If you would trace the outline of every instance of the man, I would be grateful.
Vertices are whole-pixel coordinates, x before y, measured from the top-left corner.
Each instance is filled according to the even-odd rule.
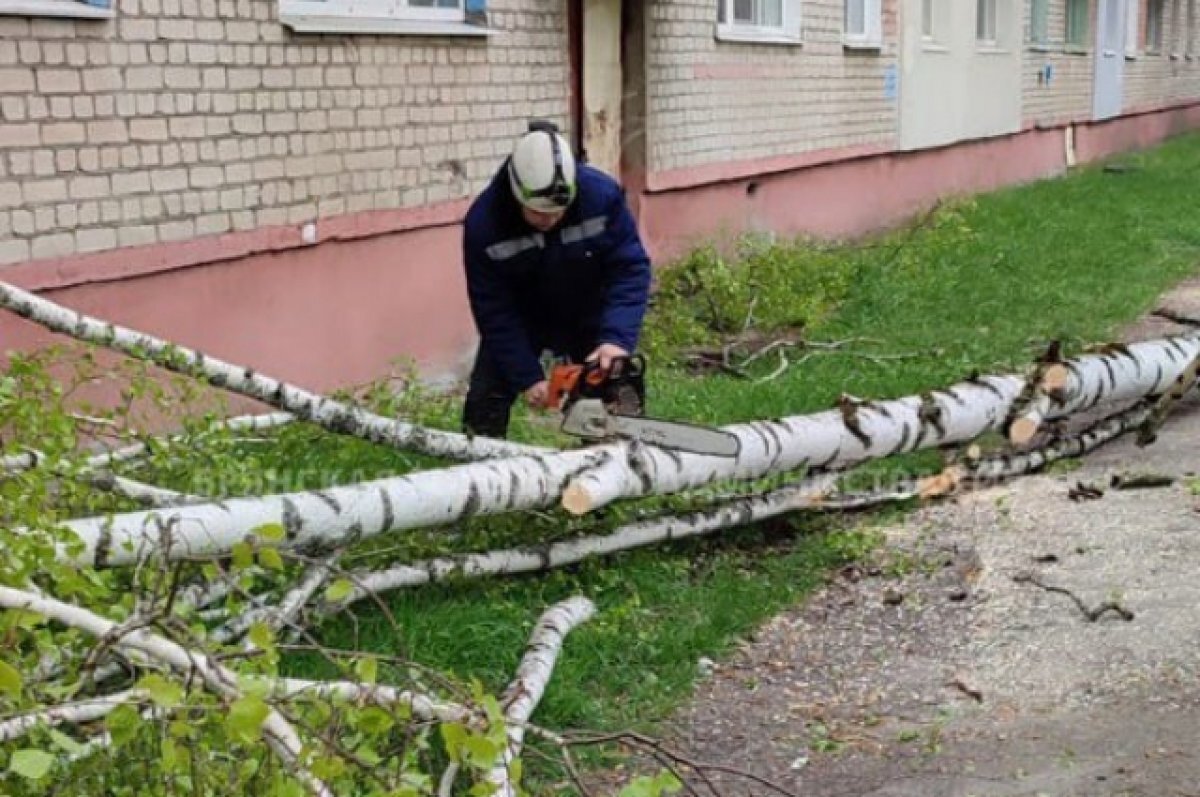
[[[522,394],[532,408],[546,407],[549,386],[539,356],[546,350],[577,363],[594,361],[606,372],[615,358],[632,355],[640,337],[651,279],[651,265],[618,182],[600,171],[575,161],[568,143],[552,123],[534,120],[467,214],[464,230],[464,257],[470,309],[481,338],[463,410],[463,427],[469,433],[498,438],[506,437],[512,405]]]

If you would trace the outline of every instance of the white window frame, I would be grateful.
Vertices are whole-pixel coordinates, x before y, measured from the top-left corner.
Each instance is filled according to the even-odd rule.
[[[802,43],[802,0],[780,0],[782,24],[775,26],[755,25],[734,21],[734,0],[717,0],[719,11],[723,11],[723,23],[719,17],[716,29],[716,39],[723,41],[753,43],[798,45]]]
[[[976,29],[975,38],[976,44],[988,48],[994,48],[998,46],[999,38],[999,0],[976,0]],[[990,35],[983,35],[982,27],[983,15],[980,11],[986,6],[986,12],[990,19]]]
[[[922,40],[926,42],[932,42],[937,40],[937,9],[935,0],[922,0],[921,13],[921,30]]]
[[[882,5],[881,0],[847,0],[843,3],[844,15],[844,45],[851,48],[878,49],[882,47]],[[849,18],[848,7],[851,3],[860,4],[863,8],[864,31],[859,32],[851,32],[848,28]]]
[[[1030,14],[1029,43],[1033,48],[1047,49],[1051,44],[1050,21],[1050,0],[1029,0]],[[1040,39],[1036,34],[1040,19],[1041,35]]]
[[[1125,7],[1125,55],[1127,59],[1136,59],[1139,54],[1139,41],[1142,0],[1126,0]]]
[[[279,0],[280,22],[298,33],[342,33],[482,36],[495,32],[483,26],[469,23],[466,17],[466,0],[459,0],[458,8],[431,8],[410,6],[407,0]]]
[[[1146,54],[1162,55],[1165,45],[1166,0],[1147,0],[1147,21],[1142,39]]]
[[[115,16],[115,0],[105,7],[83,2],[79,0],[0,0],[0,16],[53,17],[79,19],[94,19],[99,20],[110,19]]]

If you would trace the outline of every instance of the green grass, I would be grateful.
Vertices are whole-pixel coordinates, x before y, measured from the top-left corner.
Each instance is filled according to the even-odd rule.
[[[958,381],[973,372],[1018,370],[1054,338],[1073,350],[1112,338],[1120,326],[1147,310],[1161,291],[1195,271],[1200,255],[1200,218],[1195,201],[1200,165],[1200,137],[1191,136],[1122,160],[1135,168],[1117,174],[1090,167],[1070,176],[950,204],[920,224],[868,241],[835,246],[786,242],[754,246],[741,261],[703,252],[663,274],[663,286],[648,323],[647,346],[651,353],[650,410],[656,415],[725,423],[827,409],[842,392],[868,398],[898,397]],[[357,625],[339,620],[322,630],[325,643],[404,656],[482,681],[489,690],[505,686],[537,614],[556,600],[579,592],[597,601],[599,616],[571,636],[536,720],[552,727],[650,727],[689,696],[699,657],[725,654],[733,640],[808,593],[830,567],[862,554],[871,536],[837,528],[832,520],[795,518],[698,541],[620,555],[546,575],[422,588],[387,597],[398,631],[364,603]],[[689,377],[677,358],[683,347],[717,343],[714,322],[736,330],[753,302],[757,327],[768,332],[802,324],[809,339],[829,341],[861,336],[879,341],[857,349],[879,353],[925,353],[917,358],[879,363],[838,355],[817,356],[770,382],[757,383],[726,376]],[[436,534],[409,536],[401,555],[537,541],[578,531],[588,524],[611,527],[632,509],[626,504],[581,523],[554,512],[472,521],[455,547]],[[296,429],[289,453],[275,464],[282,469],[350,462],[379,474],[421,465],[412,458]],[[457,403],[424,400],[397,406],[450,429],[456,427]],[[520,411],[513,434],[524,439],[554,439],[554,435]],[[297,656],[289,665],[300,676],[327,673],[317,657]]]

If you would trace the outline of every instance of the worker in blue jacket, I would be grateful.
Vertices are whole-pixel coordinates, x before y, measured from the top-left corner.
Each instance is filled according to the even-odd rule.
[[[463,410],[463,425],[466,432],[500,439],[507,435],[511,407],[522,394],[531,407],[545,407],[549,386],[540,357],[545,350],[576,363],[595,361],[606,372],[614,359],[631,355],[637,346],[648,301],[652,267],[619,184],[603,172],[576,161],[568,143],[551,122],[534,121],[484,190],[472,204],[465,219],[463,243],[467,290],[472,314],[481,338]]]

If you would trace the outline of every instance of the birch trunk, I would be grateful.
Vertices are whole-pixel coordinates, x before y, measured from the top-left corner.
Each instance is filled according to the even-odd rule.
[[[210,691],[225,698],[234,699],[241,697],[236,674],[203,654],[189,650],[170,640],[141,630],[124,633],[116,623],[79,607],[28,592],[0,586],[0,607],[34,612],[102,639],[108,639],[118,648],[137,652],[169,666],[185,679],[198,675]],[[303,745],[295,730],[275,709],[270,708],[262,727],[264,739],[282,763],[310,792],[318,797],[332,797],[332,791],[305,769],[299,760]]]
[[[394,530],[442,525],[473,516],[545,507],[561,499],[570,511],[581,514],[621,498],[675,493],[724,481],[743,481],[806,469],[812,472],[841,470],[864,461],[922,449],[966,442],[1002,427],[1025,382],[1018,376],[985,376],[925,394],[876,403],[844,403],[839,410],[727,427],[741,442],[741,454],[735,458],[711,457],[621,442],[540,455],[466,464],[316,492],[295,493],[75,520],[64,523],[83,540],[80,564],[127,564],[151,552],[167,557],[223,555],[261,524],[283,524],[291,546],[341,545]],[[1091,355],[1069,363],[1094,390],[1078,390],[1053,410],[1056,417],[1092,407],[1101,402],[1135,399],[1165,391],[1200,348],[1200,337],[1134,344],[1127,355]],[[169,544],[164,551],[162,529],[170,528]],[[1119,371],[1128,382],[1106,377]]]
[[[524,737],[525,725],[540,701],[551,676],[566,635],[577,626],[590,619],[595,614],[595,606],[589,599],[578,596],[557,604],[543,614],[533,632],[515,677],[501,700],[504,705],[508,748],[489,774],[487,781],[496,786],[495,797],[518,797],[509,775],[509,764],[520,755]]]
[[[134,357],[145,359],[171,371],[202,379],[213,385],[256,399],[334,432],[448,459],[475,460],[516,455],[541,450],[531,446],[431,429],[376,415],[258,373],[136,331],[98,320],[60,306],[0,281],[0,306],[56,332],[108,347]]]
[[[840,410],[736,428],[743,445],[737,460],[722,460],[643,446],[624,446],[624,462],[616,458],[597,471],[580,474],[565,490],[563,506],[576,515],[591,511],[622,498],[682,491],[724,478],[748,479],[802,466],[814,469],[843,468],[868,460],[929,447],[969,441],[1004,424],[1013,401],[1020,395],[1025,381],[1017,376],[985,376],[941,391],[879,403],[844,402]],[[1200,351],[1200,337],[1188,336],[1139,343],[1064,362],[1070,375],[1062,400],[1050,409],[1053,418],[1091,409],[1103,403],[1129,401],[1164,392]]]
[[[1081,411],[1087,411],[1103,403],[1120,403],[1166,392],[1200,353],[1200,336],[1187,335],[1146,342],[1108,347],[1104,353],[1085,356],[1049,367],[1045,373],[1038,401],[1014,419],[1010,432],[1012,442],[1019,445],[1031,439],[1045,420]]]
[[[355,585],[350,595],[339,603],[323,607],[319,614],[327,616],[361,599],[393,590],[455,579],[500,576],[543,571],[568,566],[592,557],[708,534],[733,527],[746,525],[791,512],[819,506],[836,480],[836,476],[828,475],[758,495],[732,500],[715,507],[679,515],[636,522],[619,528],[607,535],[590,536],[555,542],[539,547],[526,547],[409,563],[381,570],[354,573],[349,580]]]
[[[106,716],[118,707],[127,703],[140,702],[148,698],[139,690],[128,690],[103,697],[50,707],[43,710],[22,715],[0,722],[0,743],[14,740],[23,736],[40,727],[53,727],[67,723],[83,723],[92,722]]]

